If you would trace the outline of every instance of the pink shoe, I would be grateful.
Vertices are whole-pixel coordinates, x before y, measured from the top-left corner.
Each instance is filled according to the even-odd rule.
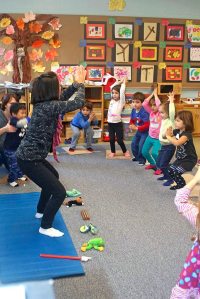
[[[162,170],[158,169],[154,172],[154,175],[161,175],[162,174]]]
[[[110,152],[112,153],[109,154],[109,158],[114,158],[115,157],[115,153]]]
[[[151,169],[155,170],[157,168],[155,167],[157,166],[153,165],[150,164],[146,166],[145,169],[146,170],[150,170]]]
[[[129,151],[127,150],[124,154],[125,157],[130,158],[131,157]]]

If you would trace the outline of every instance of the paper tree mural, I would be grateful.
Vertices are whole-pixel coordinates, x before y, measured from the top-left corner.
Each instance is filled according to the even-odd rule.
[[[42,60],[53,61],[58,55],[56,49],[60,47],[61,43],[59,39],[57,31],[59,30],[61,26],[59,18],[49,15],[39,15],[37,16],[31,12],[28,12],[23,18],[13,19],[9,14],[0,14],[0,73],[3,75],[7,75],[12,72],[13,74],[12,79],[14,83],[29,83],[31,80],[31,71],[38,72],[44,72],[45,68]],[[45,48],[45,53],[41,50]]]

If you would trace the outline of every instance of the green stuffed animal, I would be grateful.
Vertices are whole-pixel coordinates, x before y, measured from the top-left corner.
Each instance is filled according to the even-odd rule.
[[[92,238],[94,239],[90,239],[87,243],[82,244],[81,251],[85,252],[86,251],[94,248],[94,249],[99,251],[103,251],[105,246],[105,241],[101,238]]]

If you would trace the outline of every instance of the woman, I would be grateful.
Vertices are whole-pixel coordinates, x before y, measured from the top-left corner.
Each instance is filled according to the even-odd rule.
[[[10,107],[12,103],[16,103],[17,102],[16,98],[14,94],[5,94],[2,98],[1,102],[0,117],[0,167],[3,163],[8,170],[8,164],[5,156],[4,153],[3,147],[5,138],[7,132],[15,132],[16,130],[16,128],[10,125],[9,122],[11,116],[10,113]]]
[[[37,207],[36,218],[42,218],[41,225],[39,229],[39,233],[52,237],[60,237],[64,235],[64,233],[52,227],[53,220],[55,215],[64,201],[66,194],[66,190],[59,180],[59,176],[58,173],[50,163],[45,159],[47,156],[51,147],[53,136],[56,130],[59,115],[81,108],[84,103],[85,93],[84,83],[85,79],[85,69],[81,66],[76,69],[75,82],[60,96],[60,88],[57,76],[52,72],[44,73],[33,81],[31,99],[33,106],[33,111],[30,123],[26,135],[22,141],[17,151],[18,164],[23,172],[25,174],[42,189]],[[69,101],[69,99],[73,94],[74,96]]]

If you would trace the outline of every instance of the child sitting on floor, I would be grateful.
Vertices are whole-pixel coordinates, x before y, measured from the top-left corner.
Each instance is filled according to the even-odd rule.
[[[179,189],[185,186],[185,181],[181,174],[187,171],[191,171],[197,163],[197,156],[195,148],[193,142],[192,133],[194,129],[193,117],[191,112],[182,110],[183,111],[178,111],[175,120],[175,130],[172,130],[172,128],[168,128],[166,133],[166,137],[171,143],[177,147],[176,152],[176,159],[168,168],[168,172],[170,177],[176,184],[175,186],[171,186],[169,190],[174,190]]]
[[[155,170],[154,174],[157,175],[161,174],[161,170],[156,168],[156,162],[160,148],[161,147],[159,139],[159,135],[161,124],[161,116],[159,110],[158,110],[161,103],[158,97],[157,92],[157,88],[155,88],[153,92],[149,97],[144,100],[143,105],[145,109],[150,115],[150,119],[149,134],[145,141],[145,142],[142,149],[142,154],[144,157],[150,164],[145,167],[146,170],[152,169]]]
[[[19,186],[17,182],[15,181],[18,179],[22,181],[26,181],[28,179],[27,178],[23,176],[23,174],[18,165],[16,156],[16,152],[20,144],[23,137],[24,137],[27,125],[29,120],[26,116],[26,108],[24,104],[18,103],[13,103],[10,108],[10,112],[11,116],[10,121],[10,125],[18,129],[14,132],[8,132],[6,135],[4,143],[4,153],[6,157],[8,164],[9,175],[8,176],[8,182],[10,186],[15,187]]]
[[[157,179],[161,181],[166,180],[163,184],[163,186],[170,186],[172,182],[167,169],[172,158],[175,152],[176,147],[166,138],[166,131],[169,127],[173,127],[174,128],[175,115],[174,94],[170,92],[168,98],[170,99],[166,102],[161,104],[159,108],[159,111],[161,115],[162,120],[161,122],[161,126],[159,135],[159,139],[161,144],[161,148],[158,155],[156,163],[158,170],[159,168],[162,172],[163,176]]]
[[[115,148],[115,135],[117,139],[117,142],[121,148],[123,153],[125,157],[129,158],[130,154],[128,150],[127,150],[123,140],[123,126],[121,116],[121,114],[125,104],[125,98],[126,78],[123,79],[123,80],[117,83],[111,87],[111,98],[108,110],[108,127],[110,142],[111,153],[109,155],[110,159],[114,157],[116,153]]]
[[[144,94],[140,92],[136,92],[133,96],[132,104],[131,105],[132,109],[129,128],[134,131],[135,131],[135,134],[132,140],[131,147],[132,152],[134,157],[132,160],[133,162],[138,161],[139,166],[140,165],[145,165],[146,161],[142,154],[142,148],[145,141],[148,135],[149,125],[149,114],[144,108],[142,105],[143,101],[144,103],[145,96]]]
[[[81,109],[74,117],[70,125],[73,132],[73,134],[71,144],[69,150],[70,152],[74,152],[79,139],[81,130],[83,129],[84,131],[84,135],[86,142],[86,147],[88,151],[93,152],[92,144],[92,140],[94,133],[93,129],[92,129],[91,125],[95,125],[95,127],[98,123],[98,120],[97,120],[94,112],[92,111],[93,107],[92,103],[88,102],[86,102]]]
[[[197,172],[191,181],[185,186],[181,189],[177,190],[175,200],[175,204],[178,210],[190,223],[196,231],[196,234],[192,238],[194,243],[187,257],[177,283],[175,287],[172,290],[170,299],[179,299],[200,298],[200,201],[196,202],[189,201],[189,196],[193,188],[198,184],[200,184],[200,166]]]

